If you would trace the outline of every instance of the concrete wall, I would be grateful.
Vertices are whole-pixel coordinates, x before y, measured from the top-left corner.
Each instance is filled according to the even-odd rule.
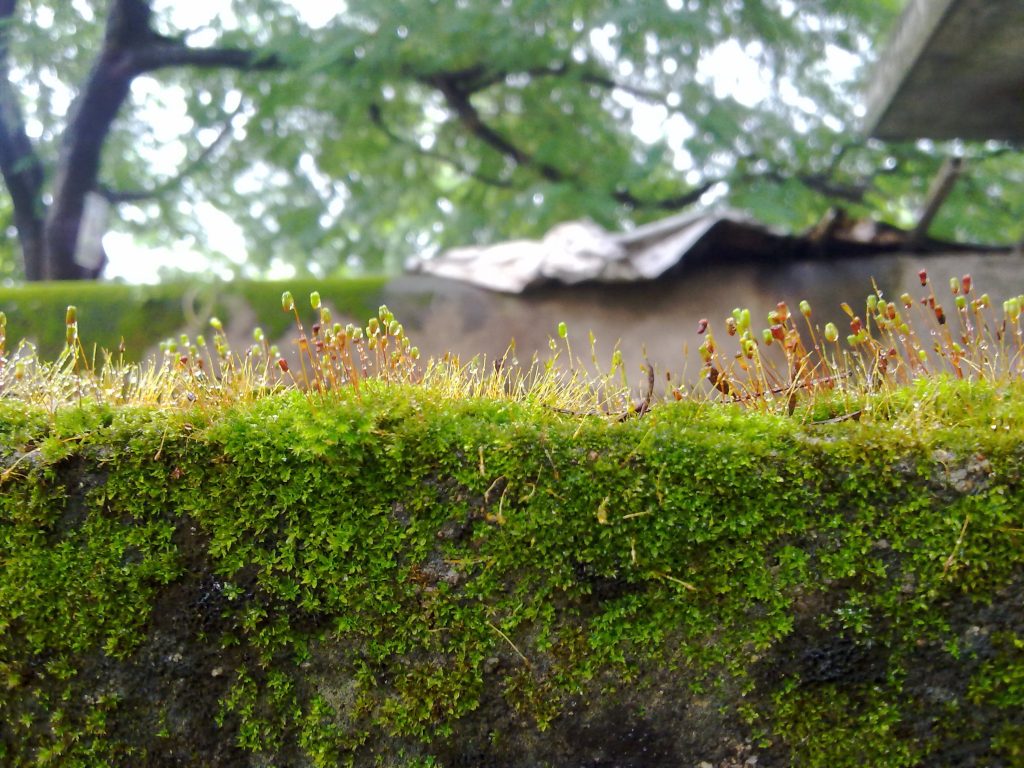
[[[920,284],[917,271],[926,268],[937,296],[951,317],[953,302],[948,279],[971,273],[977,292],[988,292],[1001,316],[1001,300],[1024,292],[1024,255],[953,255],[897,255],[850,258],[832,261],[801,261],[778,264],[748,264],[708,265],[650,283],[623,285],[592,285],[553,287],[520,296],[497,294],[454,281],[410,275],[396,279],[385,288],[386,301],[426,356],[452,351],[465,359],[477,354],[499,359],[514,338],[520,361],[529,360],[531,352],[548,355],[548,338],[557,335],[558,322],[567,323],[575,354],[589,360],[588,330],[596,336],[599,358],[607,364],[617,342],[622,348],[631,381],[639,381],[643,350],[660,371],[692,379],[701,366],[696,350],[701,338],[696,333],[698,319],[708,317],[719,341],[725,341],[724,320],[733,307],[750,307],[757,330],[766,326],[766,316],[779,300],[786,300],[794,314],[801,298],[811,302],[815,323],[837,322],[844,335],[848,320],[839,306],[844,301],[861,314],[873,280],[891,301],[906,290],[917,299],[928,293]]]

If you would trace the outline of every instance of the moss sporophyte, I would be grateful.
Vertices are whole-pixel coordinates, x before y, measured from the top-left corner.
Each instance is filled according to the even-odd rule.
[[[287,293],[280,304],[297,326],[296,355],[282,356],[259,331],[249,349],[236,354],[216,318],[206,334],[167,341],[156,359],[132,365],[113,355],[87,355],[79,334],[89,316],[68,308],[66,350],[53,362],[40,361],[26,344],[0,350],[0,763],[7,765],[389,765],[736,764],[823,766],[1020,765],[1024,667],[1022,425],[1020,297],[996,309],[966,275],[951,285],[947,312],[922,273],[923,297],[889,300],[875,289],[857,311],[845,306],[850,330],[816,326],[811,305],[776,306],[763,326],[743,307],[728,315],[720,345],[710,321],[699,323],[701,381],[659,380],[649,363],[635,391],[624,376],[621,352],[607,366],[575,357],[566,326],[557,327],[550,359],[520,366],[513,348],[498,364],[447,357],[422,364],[401,323],[384,305],[364,327],[336,324],[316,292],[305,310]]]

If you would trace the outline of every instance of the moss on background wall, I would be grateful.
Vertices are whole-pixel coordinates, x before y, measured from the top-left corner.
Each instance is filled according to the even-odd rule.
[[[341,310],[360,318],[376,313],[386,278],[370,278],[289,280],[287,284],[273,281],[238,281],[230,283],[170,283],[153,286],[144,286],[77,281],[40,283],[0,289],[0,308],[8,317],[8,337],[12,339],[27,336],[38,348],[40,359],[54,359],[65,345],[64,311],[69,304],[78,308],[90,346],[116,353],[122,341],[129,354],[140,355],[163,339],[186,329],[191,333],[208,332],[207,323],[211,316],[229,317],[238,313],[237,300],[257,314],[253,321],[275,338],[291,327],[291,318],[280,311],[280,296],[284,289],[295,289],[302,295],[316,289],[328,291]]]
[[[1020,386],[924,384],[886,401],[901,419],[816,424],[691,403],[658,406],[642,417],[618,422],[503,401],[438,402],[426,389],[367,383],[360,398],[343,392],[326,401],[291,392],[227,410],[155,411],[95,407],[48,412],[0,400],[0,761],[5,765],[625,766],[738,765],[756,755],[759,766],[1024,765],[1024,566]],[[915,428],[912,414],[923,399],[931,416]]]

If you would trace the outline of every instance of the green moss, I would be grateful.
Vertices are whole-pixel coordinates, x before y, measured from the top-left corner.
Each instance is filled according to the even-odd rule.
[[[65,310],[68,305],[77,306],[82,336],[88,343],[87,353],[91,356],[93,348],[117,352],[123,339],[126,350],[139,354],[197,320],[203,324],[211,316],[228,317],[236,311],[239,298],[258,311],[257,322],[275,339],[292,327],[293,319],[279,310],[281,293],[286,287],[302,298],[315,289],[331,297],[339,311],[360,318],[375,314],[385,278],[360,278],[339,280],[292,280],[287,283],[242,281],[212,284],[173,283],[154,286],[138,286],[80,281],[37,283],[11,288],[0,288],[0,308],[8,317],[8,340],[25,337],[36,345],[41,359],[55,359],[65,345]]]
[[[1001,425],[1020,423],[1019,389],[944,383],[937,391],[888,397],[886,418],[818,424],[689,403],[658,406],[641,418],[614,422],[505,401],[439,401],[423,389],[367,382],[359,395],[337,392],[327,401],[288,392],[224,410],[163,413],[102,408],[59,411],[52,416],[0,401],[0,537],[0,673],[0,752],[9,765],[42,765],[47,751],[94,749],[95,764],[183,735],[173,718],[130,715],[124,686],[108,689],[102,717],[62,704],[97,694],[94,658],[102,653],[114,664],[136,664],[155,640],[153,605],[175,590],[193,590],[214,606],[192,635],[217,653],[219,731],[243,749],[327,767],[376,755],[385,764],[430,764],[489,697],[497,695],[537,730],[555,726],[571,699],[599,700],[669,670],[683,688],[718,696],[789,764],[907,766],[929,761],[952,737],[938,727],[922,739],[911,724],[942,711],[952,732],[969,728],[961,707],[987,715],[973,725],[992,760],[1014,756],[1023,662],[1011,614],[973,615],[974,606],[1002,606],[1022,577],[1020,450]],[[964,685],[935,706],[914,696],[914,675],[924,657],[958,673]],[[916,396],[937,405],[925,430],[906,429]],[[981,652],[964,643],[971,621],[997,627]]]

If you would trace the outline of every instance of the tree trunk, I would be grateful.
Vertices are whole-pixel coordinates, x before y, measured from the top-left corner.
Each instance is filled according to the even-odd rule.
[[[113,0],[110,8],[103,49],[82,90],[76,98],[64,137],[53,189],[53,201],[45,220],[45,259],[44,278],[52,280],[92,279],[98,276],[98,270],[89,270],[78,264],[75,259],[86,196],[97,187],[102,150],[114,120],[129,95],[132,80],[138,73],[135,50],[155,37],[149,26],[151,9],[145,0]]]
[[[26,280],[42,280],[44,269],[44,246],[43,223],[44,208],[42,193],[45,174],[41,163],[26,132],[24,119],[15,88],[11,82],[8,58],[8,41],[4,29],[11,24],[17,0],[0,0],[0,170],[12,201],[14,220],[23,257]]]

